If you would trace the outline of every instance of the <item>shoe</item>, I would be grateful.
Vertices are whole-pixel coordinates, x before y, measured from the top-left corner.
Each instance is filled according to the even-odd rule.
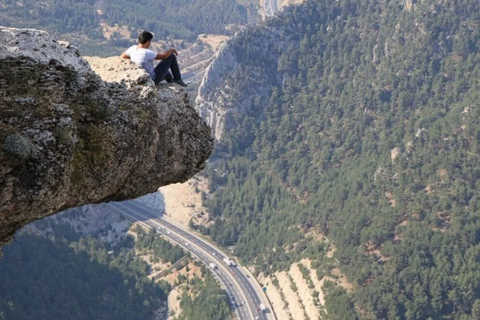
[[[171,78],[169,78],[164,80],[168,83],[173,83],[173,79]]]
[[[174,78],[173,82],[177,84],[178,84],[183,87],[187,87],[188,85],[181,79],[175,80]]]

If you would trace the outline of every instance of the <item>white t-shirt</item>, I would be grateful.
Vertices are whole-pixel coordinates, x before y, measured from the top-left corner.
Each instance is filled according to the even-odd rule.
[[[145,69],[150,75],[154,80],[155,76],[153,62],[157,54],[153,51],[148,49],[142,48],[138,48],[137,45],[134,45],[127,49],[126,53],[130,58],[133,62],[139,65]]]

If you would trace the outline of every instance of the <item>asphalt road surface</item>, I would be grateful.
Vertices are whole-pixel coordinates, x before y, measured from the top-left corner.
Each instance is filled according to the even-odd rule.
[[[107,203],[120,213],[135,221],[140,221],[143,225],[154,229],[165,237],[176,243],[188,251],[211,269],[208,263],[214,263],[217,267],[212,272],[222,284],[226,290],[231,302],[232,308],[240,320],[251,320],[249,319],[270,320],[275,319],[273,313],[268,310],[268,303],[261,289],[254,282],[244,269],[240,266],[230,267],[223,262],[225,254],[211,244],[202,239],[197,235],[166,217],[163,217],[161,212],[144,205],[140,202],[135,200],[129,201]],[[261,303],[267,306],[267,312],[262,312],[259,308]]]

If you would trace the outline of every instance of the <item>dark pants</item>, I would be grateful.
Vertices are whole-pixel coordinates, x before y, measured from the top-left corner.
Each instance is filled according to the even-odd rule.
[[[155,85],[164,80],[171,82],[173,73],[173,79],[180,80],[181,76],[176,56],[172,53],[167,59],[161,60],[159,64],[155,68]],[[172,74],[168,71],[171,70]]]

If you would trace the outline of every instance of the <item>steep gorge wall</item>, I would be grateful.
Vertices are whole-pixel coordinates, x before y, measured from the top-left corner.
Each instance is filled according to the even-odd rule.
[[[273,86],[280,85],[287,75],[278,71],[278,60],[283,48],[287,47],[293,43],[292,35],[288,32],[277,28],[275,20],[268,24],[257,27],[254,34],[248,29],[224,43],[216,54],[206,71],[199,88],[195,106],[201,116],[212,129],[212,133],[216,140],[220,141],[224,132],[230,128],[235,120],[235,115],[241,115],[250,114],[258,117],[260,111],[268,102]],[[254,57],[247,61],[246,56]]]
[[[30,222],[64,209],[88,203],[133,198],[157,190],[159,186],[185,181],[203,168],[205,162],[213,150],[213,142],[209,128],[189,104],[186,92],[178,87],[156,87],[145,72],[129,62],[114,58],[106,59],[103,80],[93,71],[87,61],[80,57],[76,48],[59,44],[44,31],[0,27],[0,245],[10,239],[16,230]],[[101,67],[100,61],[91,61]]]

